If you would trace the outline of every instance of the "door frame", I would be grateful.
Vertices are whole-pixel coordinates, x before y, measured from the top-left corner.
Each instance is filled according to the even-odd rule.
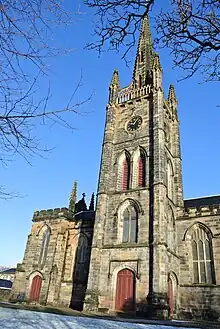
[[[42,285],[42,279],[40,275],[37,274],[33,277],[31,285],[30,290],[29,298],[30,302],[39,302],[41,293]],[[33,294],[34,289],[34,287],[36,291],[35,285],[36,286],[40,289],[37,289],[37,294]],[[33,296],[35,297],[35,295],[39,298],[33,298]],[[39,281],[35,282],[37,278],[37,280]],[[38,282],[38,286],[37,284]]]
[[[170,315],[171,319],[177,315],[178,311],[178,294],[179,290],[178,287],[179,285],[177,275],[176,276],[175,272],[170,272],[168,275],[167,286],[168,284],[167,290],[168,288],[168,299],[169,297],[169,281],[171,281],[172,285],[172,311]],[[170,302],[169,305],[170,307]]]
[[[137,278],[136,271],[130,266],[122,265],[118,267],[113,271],[112,278],[112,306],[111,310],[115,311],[116,302],[117,284],[118,273],[122,270],[126,270],[125,269],[129,270],[133,273],[134,277],[134,304],[136,304],[136,284]]]
[[[42,282],[41,289],[42,289],[44,278],[44,277],[41,272],[37,271],[35,271],[30,274],[28,279],[29,279],[28,289],[27,291],[28,301],[30,298],[31,290],[32,282],[35,276],[37,276],[37,275],[41,277]]]

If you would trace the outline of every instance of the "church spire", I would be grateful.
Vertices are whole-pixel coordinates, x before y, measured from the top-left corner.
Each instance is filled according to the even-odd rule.
[[[177,116],[177,105],[178,103],[175,91],[174,85],[171,84],[169,88],[168,99],[169,102],[172,109],[173,114],[176,114]]]
[[[69,204],[69,209],[72,213],[73,212],[75,211],[75,207],[77,195],[77,181],[75,181],[74,184],[72,191],[70,195]]]
[[[147,81],[151,74],[152,67],[153,61],[153,52],[152,41],[149,23],[148,16],[146,15],[143,20],[142,25],[141,31],[139,39],[138,48],[135,63],[133,75],[134,84],[136,88],[140,88],[145,85],[146,85]]]
[[[111,82],[109,88],[109,102],[110,104],[115,102],[116,98],[118,97],[118,93],[120,89],[120,84],[118,71],[119,70],[115,69],[113,74]]]

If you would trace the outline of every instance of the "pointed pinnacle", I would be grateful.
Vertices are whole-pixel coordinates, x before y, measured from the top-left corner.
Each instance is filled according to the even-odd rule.
[[[118,70],[116,68],[114,71],[110,85],[113,86],[111,85],[115,85],[119,87],[120,87],[119,76]]]
[[[176,94],[175,93],[175,89],[173,84],[171,84],[169,88],[168,99],[168,100],[173,101],[171,100],[177,101]]]
[[[157,70],[157,69],[162,70],[162,65],[161,67],[159,55],[155,53],[154,56],[153,64],[153,68]]]
[[[92,193],[91,200],[90,201],[89,210],[94,210],[94,193]]]
[[[75,208],[75,206],[77,195],[77,181],[75,181],[73,187],[73,188],[70,195],[69,204],[69,210],[73,212],[74,212]]]

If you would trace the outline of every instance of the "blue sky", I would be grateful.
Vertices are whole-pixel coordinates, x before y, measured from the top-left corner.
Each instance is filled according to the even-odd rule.
[[[72,115],[67,117],[75,128],[73,132],[56,125],[52,128],[38,127],[39,135],[47,146],[54,149],[46,155],[46,158],[36,157],[32,159],[32,166],[28,165],[22,158],[17,157],[5,167],[0,166],[1,184],[6,186],[10,191],[18,191],[22,197],[9,200],[0,200],[1,235],[0,244],[0,265],[13,265],[22,260],[27,237],[30,231],[32,215],[35,210],[68,206],[68,200],[74,180],[78,180],[78,199],[85,191],[88,203],[92,192],[96,192],[105,117],[105,109],[108,98],[108,86],[115,68],[119,68],[121,87],[129,84],[131,80],[135,53],[136,49],[129,55],[132,62],[131,67],[126,67],[119,54],[105,51],[99,59],[97,52],[83,50],[85,43],[91,39],[92,27],[92,12],[86,8],[80,7],[86,13],[81,15],[70,29],[57,34],[57,41],[75,49],[69,55],[50,60],[52,71],[50,76],[52,95],[50,102],[50,108],[59,108],[67,102],[82,72],[84,84],[76,100],[85,98],[93,92],[92,100],[84,105],[80,111],[88,113],[83,115]],[[220,161],[219,140],[220,107],[218,83],[212,83],[200,84],[202,78],[198,75],[190,79],[177,83],[178,79],[182,77],[182,72],[172,68],[172,60],[167,49],[159,52],[163,69],[163,80],[165,95],[167,95],[170,83],[175,83],[179,105],[179,110],[183,172],[184,194],[185,198],[220,194],[220,184],[219,165]],[[46,91],[42,88],[42,95]]]

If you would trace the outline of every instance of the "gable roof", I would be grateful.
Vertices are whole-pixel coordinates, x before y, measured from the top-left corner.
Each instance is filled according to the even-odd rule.
[[[0,288],[6,288],[11,289],[12,287],[12,281],[4,279],[0,279]]]
[[[184,200],[184,205],[185,209],[190,208],[197,208],[205,206],[218,205],[220,205],[220,195],[215,195],[217,196],[199,197],[201,198],[188,199]]]

